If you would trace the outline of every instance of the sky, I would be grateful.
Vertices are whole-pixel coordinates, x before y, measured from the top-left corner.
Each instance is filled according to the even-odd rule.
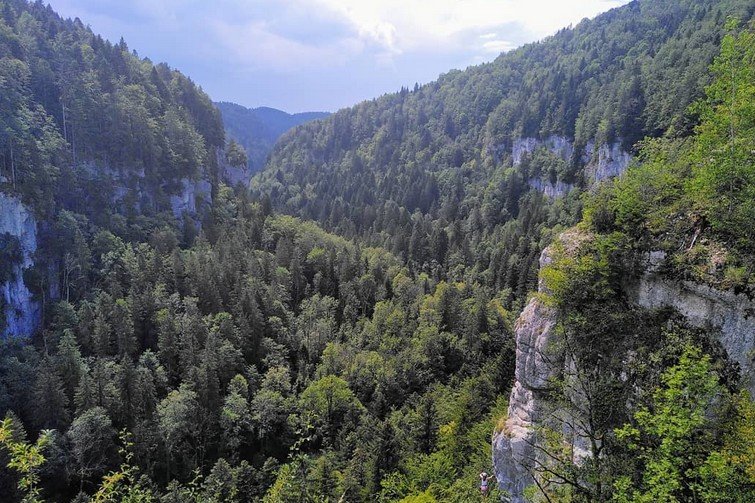
[[[558,29],[629,2],[625,0],[46,0],[64,17],[79,18],[102,36],[116,43],[122,36],[131,48],[156,63],[164,62],[188,75],[216,101],[231,101],[248,107],[269,106],[290,112],[331,111],[407,87],[435,80],[441,73],[490,61],[504,52],[555,33]]]

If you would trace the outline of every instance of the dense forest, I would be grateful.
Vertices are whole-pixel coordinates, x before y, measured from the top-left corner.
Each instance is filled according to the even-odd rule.
[[[237,104],[228,102],[219,102],[215,104],[221,113],[224,126],[228,140],[237,143],[247,154],[247,166],[250,174],[256,173],[264,168],[268,156],[278,139],[285,133],[296,126],[314,120],[325,118],[330,114],[323,112],[307,112],[291,114],[270,107],[247,108]]]
[[[574,192],[554,205],[533,188],[533,180],[567,183],[578,188],[594,183],[584,165],[596,153],[587,147],[617,141],[625,151],[633,151],[635,143],[647,135],[687,136],[697,119],[689,104],[701,97],[710,77],[707,69],[719,49],[724,21],[731,15],[745,22],[753,16],[752,1],[635,1],[541,41],[499,56],[494,62],[443,75],[433,83],[384,96],[335,113],[329,120],[310,123],[278,144],[265,172],[252,181],[256,193],[269,196],[277,209],[319,222],[328,230],[388,249],[424,271],[461,279],[467,274],[496,290],[511,290],[511,300],[524,298],[535,286],[537,258],[554,224],[573,225],[579,218],[579,203]],[[554,134],[572,143],[571,156],[560,156],[542,147],[516,164],[511,157],[513,141],[521,137],[545,139]]]
[[[0,26],[0,82],[2,86],[2,129],[0,133],[0,185],[5,192],[16,194],[39,215],[52,218],[64,209],[96,219],[97,223],[130,238],[144,239],[150,225],[146,223],[168,208],[167,197],[180,191],[180,180],[217,177],[217,149],[224,148],[224,133],[219,113],[207,96],[188,78],[164,64],[155,65],[131,52],[123,40],[114,45],[95,34],[78,20],[64,20],[41,2],[31,4],[21,0],[7,0],[0,4],[2,19]],[[120,207],[116,213],[107,210],[125,184],[125,195],[117,199]]]
[[[694,327],[669,309],[650,310],[631,305],[623,286],[638,274],[637,264],[650,252],[664,251],[664,274],[727,291],[753,295],[752,221],[755,205],[755,29],[750,1],[636,1],[480,66],[443,75],[437,82],[391,94],[298,127],[283,137],[249,190],[223,184],[224,164],[244,164],[248,154],[235,142],[226,142],[220,114],[204,92],[179,72],[103,40],[77,20],[64,20],[40,2],[0,0],[1,190],[21,199],[39,219],[39,247],[23,278],[43,307],[42,327],[28,338],[3,340],[0,352],[0,501],[246,502],[478,501],[479,472],[491,469],[491,433],[501,428],[514,375],[516,318],[540,280],[543,300],[556,311],[574,374],[589,384],[578,401],[558,382],[552,397],[567,410],[589,406],[594,449],[588,461],[576,462],[557,429],[542,432],[550,462],[543,463],[526,495],[536,502],[752,501],[755,496],[755,412],[743,372],[722,350],[713,329]],[[617,144],[638,159],[623,177],[600,181],[589,173],[602,144]],[[209,199],[195,215],[175,214],[170,202],[190,179],[210,183]],[[554,134],[572,145],[570,157],[537,147],[514,162],[513,143],[520,138],[546,139]],[[540,272],[541,251],[572,225],[582,238]],[[7,281],[21,255],[13,235],[0,236],[0,281]],[[571,187],[560,198],[545,195],[532,180]]]
[[[694,109],[701,120],[690,137],[645,140],[640,148],[642,162],[617,181],[605,185],[587,199],[584,221],[556,252],[552,262],[542,272],[546,301],[557,310],[562,344],[571,369],[554,387],[554,401],[575,413],[572,417],[590,417],[585,435],[592,440],[590,462],[576,463],[558,446],[558,433],[548,426],[544,447],[550,458],[534,471],[539,491],[532,491],[534,501],[705,502],[742,502],[755,500],[755,404],[752,400],[752,355],[727,354],[717,329],[691,326],[673,310],[645,310],[629,302],[625,286],[644,271],[638,266],[650,253],[663,257],[656,265],[668,277],[714,287],[720,292],[744,292],[751,300],[753,289],[752,229],[743,223],[752,219],[755,130],[755,26],[737,34],[737,23],[730,22],[719,54],[711,68],[714,79]]]

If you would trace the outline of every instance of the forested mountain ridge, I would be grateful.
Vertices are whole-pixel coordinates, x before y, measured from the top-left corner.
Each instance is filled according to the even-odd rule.
[[[741,29],[732,19],[711,70],[713,80],[694,107],[700,121],[690,137],[647,140],[640,145],[641,161],[620,178],[602,185],[587,199],[583,222],[563,234],[543,252],[539,293],[531,298],[516,323],[516,377],[505,418],[495,432],[493,457],[499,483],[515,503],[530,501],[752,501],[755,497],[755,402],[755,324],[753,320],[755,280],[752,221],[755,203],[755,23]]]
[[[222,176],[224,136],[220,115],[210,100],[188,77],[164,64],[155,65],[131,52],[123,40],[114,45],[91,32],[80,20],[64,20],[40,1],[9,0],[0,2],[0,195],[5,212],[0,221],[1,258],[10,270],[1,279],[2,289],[3,334],[27,336],[38,326],[47,298],[79,296],[89,287],[86,278],[89,256],[84,248],[67,248],[67,243],[79,243],[85,228],[103,228],[127,240],[146,240],[155,228],[168,224],[182,229],[184,243],[192,241],[198,222],[206,217],[213,188]]]
[[[248,160],[248,165],[243,178],[238,180],[246,185],[253,174],[263,169],[269,153],[273,148],[276,142],[284,133],[298,125],[314,120],[325,118],[331,114],[324,112],[307,112],[291,114],[269,107],[260,107],[252,109],[228,102],[219,102],[215,103],[221,113],[226,133],[229,139],[232,139],[245,149]]]
[[[324,118],[331,114],[324,112],[307,112],[290,114],[270,107],[247,108],[230,102],[217,102],[216,106],[220,110],[228,136],[236,141],[247,150],[251,170],[256,171],[263,170],[267,155],[272,149],[275,143],[284,133],[298,125],[311,121]]]
[[[419,454],[431,464],[443,459],[444,492],[465,495],[478,465],[490,459],[489,433],[503,405],[495,398],[510,379],[513,360],[508,312],[491,289],[472,283],[442,281],[414,272],[387,251],[326,233],[313,224],[271,213],[269,201],[254,202],[222,183],[225,166],[241,159],[239,151],[223,150],[223,128],[209,98],[182,74],[129,53],[125,42],[113,45],[95,35],[79,21],[64,20],[40,2],[0,1],[3,59],[3,156],[0,202],[0,279],[3,284],[3,326],[10,330],[0,343],[0,493],[9,501],[247,501],[341,497],[357,502],[400,498],[413,478],[397,473],[398,464]],[[470,399],[474,389],[487,399]]]
[[[275,208],[317,221],[344,236],[358,236],[373,244],[383,246],[429,273],[433,267],[459,278],[465,270],[495,289],[509,289],[519,298],[535,286],[537,258],[545,243],[544,228],[575,223],[578,210],[574,194],[558,203],[556,209],[530,187],[560,195],[592,183],[596,172],[584,166],[610,162],[612,157],[623,161],[608,173],[614,175],[627,165],[622,151],[633,152],[633,143],[647,135],[687,135],[696,119],[687,106],[701,95],[709,77],[707,68],[718,49],[725,19],[731,15],[745,21],[752,17],[752,1],[645,1],[639,0],[562,31],[547,39],[500,56],[494,62],[443,75],[434,83],[388,95],[342,110],[325,120],[305,125],[278,143],[265,170],[252,181],[254,191],[270,197]],[[512,278],[511,270],[526,271]]]
[[[124,41],[114,45],[95,34],[79,20],[64,20],[41,2],[29,3],[22,0],[7,0],[2,3],[3,119],[2,165],[3,189],[15,192],[41,216],[55,210],[50,206],[65,200],[61,195],[81,196],[79,203],[83,203],[90,194],[78,194],[75,187],[60,187],[66,183],[87,178],[86,166],[100,172],[111,171],[122,175],[133,174],[151,181],[148,188],[157,195],[177,193],[182,178],[209,178],[216,175],[216,149],[224,147],[224,137],[220,115],[207,96],[188,78],[164,64],[156,65],[131,53]],[[157,201],[154,208],[139,208],[142,214],[165,209]]]

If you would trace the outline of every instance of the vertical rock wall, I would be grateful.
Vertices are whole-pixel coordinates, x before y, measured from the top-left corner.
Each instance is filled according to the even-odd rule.
[[[730,359],[739,365],[743,384],[755,397],[755,303],[745,295],[726,291],[722,291],[688,281],[681,282],[673,281],[653,272],[647,272],[629,291],[630,297],[643,307],[651,308],[672,307],[683,316],[693,326],[713,329],[719,331],[719,341]]]
[[[624,173],[631,163],[632,156],[623,150],[619,140],[610,144],[603,144],[596,148],[595,142],[589,141],[579,156],[579,161],[585,168],[585,179],[587,184],[593,184],[609,178],[617,177]],[[520,165],[525,155],[529,155],[541,148],[545,148],[553,154],[568,162],[572,161],[575,154],[575,147],[571,140],[562,136],[552,135],[543,140],[531,137],[518,138],[513,141],[511,147],[512,162],[514,166]],[[561,181],[553,182],[537,179],[528,179],[528,185],[532,188],[539,191],[552,198],[562,197],[575,187]],[[501,152],[505,150],[504,145],[499,145],[490,149],[498,159]]]
[[[530,471],[538,462],[538,426],[546,426],[547,418],[568,415],[570,411],[558,410],[548,399],[550,379],[568,373],[569,364],[558,351],[557,336],[557,312],[536,295],[524,309],[515,324],[516,350],[515,382],[510,396],[507,418],[502,429],[493,436],[493,464],[500,488],[508,492],[512,503],[524,503],[523,490],[534,482]],[[636,283],[626,286],[627,297],[639,305],[651,309],[671,306],[692,325],[718,331],[721,344],[731,360],[739,364],[744,385],[755,395],[755,302],[743,295],[714,289],[710,287],[689,282],[678,282],[662,276],[658,271],[658,264],[664,260],[662,254],[651,252],[643,274]],[[590,454],[579,431],[564,431],[564,439],[571,442],[576,463]],[[566,254],[572,253],[589,235],[568,231],[558,238]],[[541,268],[550,262],[554,249],[550,247],[544,250],[540,262]],[[539,287],[540,293],[547,293],[542,282]],[[571,420],[566,422],[576,424],[580,422]]]
[[[556,329],[558,321],[556,309],[547,305],[541,296],[534,296],[517,319],[515,326],[516,357],[515,382],[510,395],[507,417],[502,430],[493,436],[493,464],[499,487],[509,493],[511,503],[525,503],[523,490],[534,482],[530,474],[538,459],[537,441],[537,427],[547,415],[565,414],[565,411],[557,411],[547,400],[552,378],[560,374],[567,363],[562,355],[553,349],[557,336]],[[574,231],[568,231],[559,236],[559,244],[567,254],[577,249],[584,240],[589,239],[589,235]],[[540,258],[540,269],[551,263],[555,251],[553,244],[543,251]],[[564,431],[564,437],[571,437],[574,444],[580,443],[574,432]],[[538,289],[540,293],[547,294],[546,288],[541,280]],[[582,450],[575,444],[575,455],[583,456]]]
[[[2,338],[13,337],[26,337],[32,335],[40,323],[40,305],[32,299],[32,295],[23,280],[23,270],[33,265],[33,255],[37,248],[37,226],[36,221],[29,209],[24,206],[18,198],[0,192],[0,234],[8,233],[19,241],[22,257],[20,263],[14,265],[11,279],[4,284],[0,285],[0,294],[3,300],[5,324],[1,328]]]

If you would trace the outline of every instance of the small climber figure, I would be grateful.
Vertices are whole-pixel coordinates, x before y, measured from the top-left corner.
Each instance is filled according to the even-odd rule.
[[[480,488],[481,494],[483,498],[487,498],[490,488],[490,483],[491,479],[494,479],[495,475],[489,475],[484,471],[479,474],[480,480]]]

